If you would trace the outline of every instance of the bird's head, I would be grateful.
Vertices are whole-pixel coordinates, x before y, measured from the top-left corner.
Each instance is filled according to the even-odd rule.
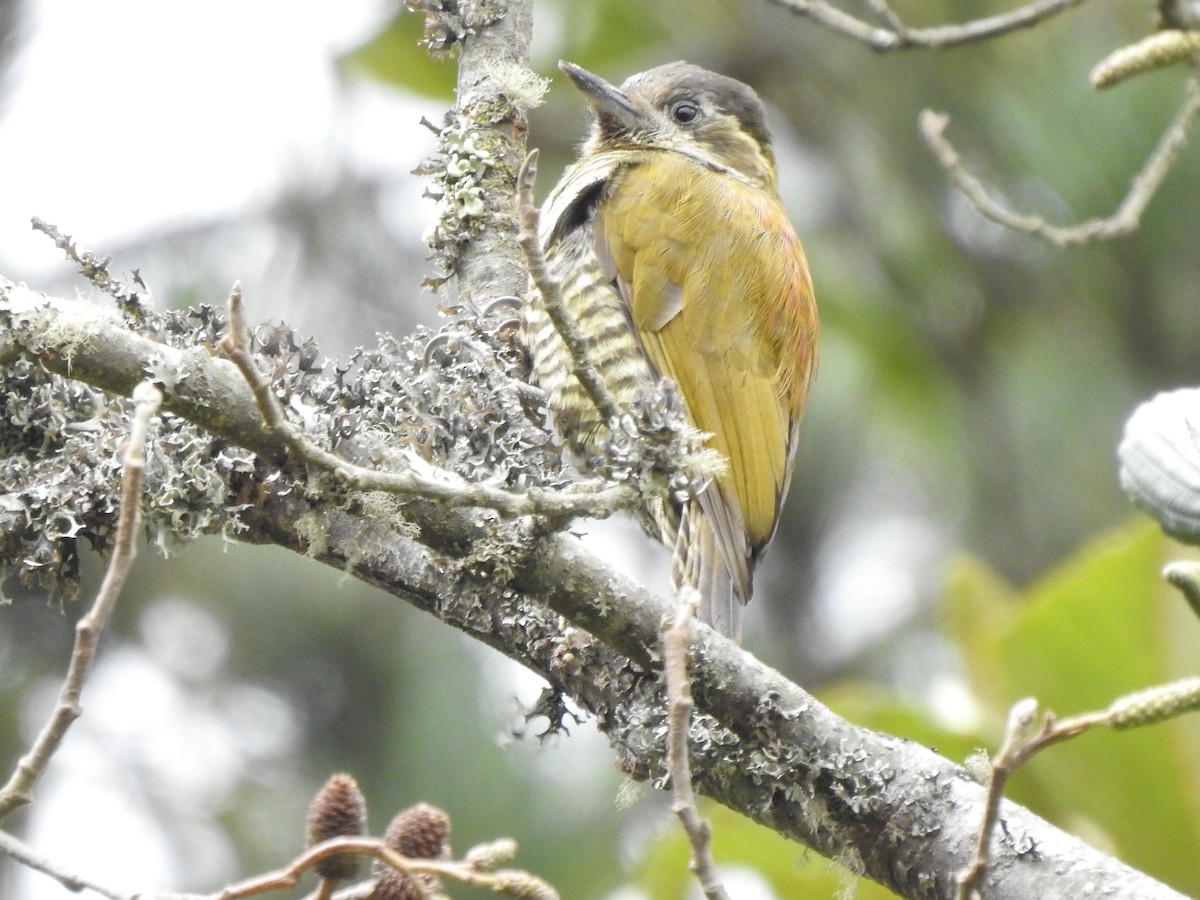
[[[736,80],[684,62],[673,62],[630,77],[618,88],[583,68],[562,60],[559,66],[588,100],[594,114],[592,127],[584,149],[584,155],[616,149],[646,148],[682,152],[716,168],[730,169],[752,182],[774,190],[777,170],[760,98],[750,87]]]

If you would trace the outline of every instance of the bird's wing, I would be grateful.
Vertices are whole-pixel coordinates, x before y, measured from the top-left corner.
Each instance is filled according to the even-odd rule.
[[[561,238],[565,232],[577,224],[578,219],[590,215],[591,207],[599,197],[599,193],[620,167],[637,158],[635,151],[617,151],[609,153],[584,156],[565,171],[562,177],[545,200],[540,210],[539,227],[539,241],[543,248],[547,248]]]
[[[609,260],[645,351],[658,371],[676,382],[695,428],[714,435],[710,443],[729,461],[729,470],[699,499],[717,534],[717,541],[739,584],[740,599],[749,599],[749,562],[772,536],[790,474],[794,427],[802,413],[816,357],[816,321],[810,281],[802,249],[776,198],[731,177],[719,175],[678,154],[664,154],[651,165],[629,166],[611,187],[597,227],[598,257]]]

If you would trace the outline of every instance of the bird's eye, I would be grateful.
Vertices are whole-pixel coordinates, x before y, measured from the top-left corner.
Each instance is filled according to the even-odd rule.
[[[686,125],[691,123],[699,117],[700,112],[699,107],[695,104],[687,101],[675,104],[670,110],[672,118],[678,123]]]

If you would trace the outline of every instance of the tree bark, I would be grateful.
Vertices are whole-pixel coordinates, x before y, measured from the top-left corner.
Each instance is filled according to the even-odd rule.
[[[662,780],[667,708],[657,659],[661,624],[670,606],[593,557],[574,539],[531,517],[501,523],[490,509],[446,510],[420,498],[406,502],[404,528],[308,492],[265,481],[254,486],[260,499],[241,514],[242,540],[286,546],[380,587],[531,668],[594,717],[616,750],[619,765],[634,778]],[[984,790],[964,769],[911,742],[857,727],[840,718],[748,652],[700,627],[689,660],[697,713],[693,742],[693,771],[697,790],[910,898],[953,898],[957,873],[970,864],[984,805]],[[200,350],[178,350],[128,328],[114,314],[77,301],[49,299],[0,279],[0,365],[9,367],[21,356],[37,360],[45,370],[123,396],[150,371],[165,390],[164,410],[198,425],[214,436],[275,460],[284,454],[277,438],[263,430],[250,390],[231,364]],[[1009,898],[1163,898],[1183,896],[1083,843],[1013,803],[1003,805],[1004,839],[995,841],[982,895]],[[493,546],[503,546],[503,561],[478,578],[474,567],[490,564]],[[162,422],[156,440],[169,436],[169,421]]]

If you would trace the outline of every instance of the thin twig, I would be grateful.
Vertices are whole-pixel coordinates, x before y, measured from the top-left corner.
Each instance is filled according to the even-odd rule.
[[[772,0],[776,4],[798,15],[807,17],[845,36],[864,43],[873,50],[888,51],[920,47],[946,47],[980,41],[1032,26],[1080,3],[1085,0],[1037,0],[1005,13],[953,25],[916,28],[906,26],[884,0],[872,0],[871,7],[889,26],[881,28],[853,16],[823,0]]]
[[[991,862],[990,847],[1007,781],[1030,758],[1049,746],[1074,737],[1095,726],[1107,723],[1107,712],[1085,714],[1057,722],[1052,714],[1046,713],[1039,730],[1030,733],[1038,712],[1037,700],[1027,698],[1014,705],[1010,712],[1003,745],[992,762],[983,817],[974,858],[970,866],[959,874],[958,900],[972,900],[979,897],[979,886]]]
[[[1136,230],[1142,215],[1176,160],[1186,140],[1188,130],[1200,111],[1200,77],[1194,76],[1188,81],[1182,105],[1141,170],[1132,181],[1129,192],[1111,217],[1093,219],[1071,226],[1054,226],[1040,217],[1015,213],[992,198],[980,180],[966,170],[959,155],[944,133],[949,123],[948,116],[928,110],[923,111],[920,117],[920,127],[925,139],[956,186],[986,218],[1019,232],[1035,236],[1059,247],[1080,245],[1121,236]]]
[[[58,227],[34,216],[31,221],[33,229],[48,236],[68,259],[79,266],[80,273],[98,289],[114,298],[124,311],[138,317],[146,315],[151,305],[151,295],[138,270],[134,269],[129,274],[133,285],[124,284],[111,276],[108,266],[114,261],[111,255],[101,259],[90,251],[79,251],[72,237],[63,233]]]
[[[911,30],[903,21],[899,14],[892,8],[887,0],[867,0],[869,6],[873,13],[877,16],[900,37],[902,42],[907,43],[909,34]]]
[[[249,331],[245,324],[240,284],[234,284],[228,300],[229,331],[219,346],[241,373],[251,390],[266,427],[282,439],[291,453],[302,462],[329,473],[354,490],[387,492],[392,494],[417,496],[436,501],[446,507],[486,507],[506,516],[542,515],[559,518],[581,515],[606,516],[632,503],[637,496],[630,486],[599,482],[573,490],[530,489],[519,493],[496,486],[467,481],[451,473],[428,466],[428,474],[421,473],[414,467],[425,463],[413,457],[406,457],[407,467],[401,471],[382,471],[356,465],[320,447],[301,429],[288,420],[269,380],[258,369],[249,350]]]
[[[120,505],[113,554],[91,609],[76,625],[74,646],[64,681],[55,708],[30,749],[19,761],[8,781],[0,791],[0,822],[16,809],[32,801],[34,789],[69,728],[82,711],[80,699],[84,684],[92,668],[98,643],[136,556],[141,517],[140,502],[142,479],[145,461],[144,449],[150,421],[162,402],[162,393],[148,381],[139,384],[132,394],[135,405],[128,438],[122,455],[123,473],[121,482]]]
[[[1179,560],[1167,564],[1163,570],[1163,577],[1182,593],[1189,606],[1196,615],[1200,618],[1200,563],[1190,560]]]
[[[468,861],[419,859],[404,856],[386,845],[382,839],[370,837],[339,837],[321,843],[307,849],[281,869],[229,886],[213,896],[212,900],[240,900],[268,892],[294,889],[307,871],[325,859],[346,854],[357,854],[376,858],[402,872],[417,875],[432,875],[453,879],[473,886],[498,891],[519,883],[529,892],[519,895],[557,900],[558,895],[551,886],[536,876],[521,870],[505,869],[490,871],[476,867]]]
[[[699,814],[692,786],[689,738],[691,716],[694,706],[687,669],[687,656],[691,638],[691,620],[700,595],[694,589],[685,587],[680,592],[681,601],[673,623],[663,635],[663,661],[668,701],[668,734],[667,763],[673,794],[672,810],[681,822],[691,848],[690,868],[696,876],[705,897],[711,900],[729,900],[718,874],[711,852],[711,827]]]
[[[977,895],[978,887],[991,861],[990,845],[1006,783],[1013,770],[1011,763],[1020,743],[1025,739],[1037,714],[1037,702],[1028,698],[1014,705],[1010,711],[1004,741],[1000,750],[992,762],[986,800],[974,858],[970,866],[958,875],[958,900],[970,900]]]
[[[338,837],[308,848],[281,869],[251,878],[225,888],[216,895],[215,900],[236,900],[278,890],[286,890],[296,887],[306,872],[324,860],[351,853],[383,859],[385,853],[392,853],[380,839],[371,837]]]
[[[566,309],[560,285],[549,272],[539,239],[540,212],[533,201],[532,190],[536,178],[538,151],[534,148],[526,157],[517,176],[517,202],[519,225],[518,241],[525,254],[532,281],[540,294],[547,314],[566,347],[574,366],[573,373],[588,394],[604,421],[620,418],[621,413],[620,405],[609,391],[592,362],[586,341]]]
[[[1050,713],[1045,713],[1037,730],[1032,729],[1039,713],[1036,700],[1027,698],[1015,704],[1010,711],[1003,745],[991,763],[983,818],[972,863],[959,874],[958,900],[973,900],[979,896],[979,886],[991,862],[990,845],[999,816],[1000,805],[1008,779],[1033,756],[1050,746],[1076,737],[1097,726],[1124,729],[1155,724],[1196,709],[1200,704],[1200,678],[1190,678],[1144,690],[1118,698],[1105,710],[1081,714],[1059,721]]]
[[[11,859],[28,868],[42,873],[57,881],[71,892],[78,893],[87,890],[95,893],[110,900],[128,900],[129,894],[97,883],[67,869],[63,866],[46,857],[18,838],[4,831],[0,831],[0,855]]]
[[[102,259],[98,258],[90,251],[79,252],[72,237],[63,233],[58,227],[38,217],[32,217],[31,224],[33,229],[44,234],[52,240],[57,248],[71,261],[79,265],[81,274],[103,292],[115,296],[121,289],[120,283],[113,279],[108,270],[108,266],[113,262],[113,256],[107,256]]]

